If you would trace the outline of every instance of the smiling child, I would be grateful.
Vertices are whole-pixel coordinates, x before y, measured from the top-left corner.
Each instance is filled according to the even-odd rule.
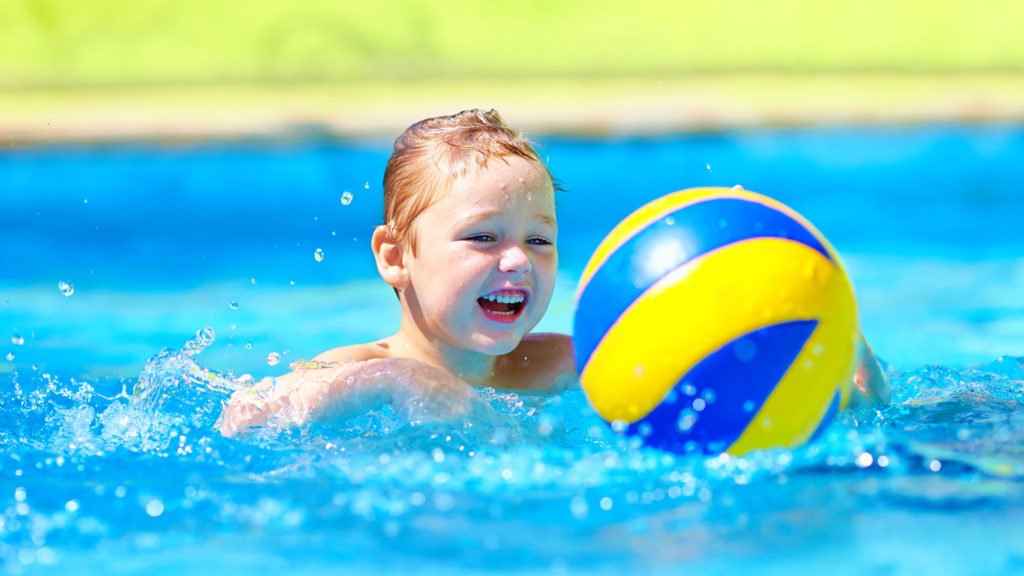
[[[401,309],[401,324],[396,334],[378,341],[328,350],[309,362],[296,362],[292,373],[233,395],[218,425],[225,436],[271,421],[294,424],[348,413],[369,402],[401,395],[421,402],[434,397],[437,406],[456,413],[466,409],[474,385],[523,390],[556,390],[576,382],[571,341],[567,335],[529,333],[544,315],[552,295],[558,263],[554,180],[527,139],[504,123],[496,111],[470,110],[451,116],[428,119],[411,126],[396,141],[384,178],[384,223],[374,230],[371,243],[380,276],[396,290]]]
[[[554,181],[544,164],[524,135],[506,126],[496,111],[472,110],[415,123],[397,139],[384,176],[384,223],[374,230],[371,246],[380,276],[396,291],[401,309],[401,325],[395,334],[375,342],[331,349],[312,360],[294,363],[292,372],[233,394],[217,426],[227,437],[270,422],[288,426],[356,413],[379,401],[399,406],[417,406],[442,418],[466,413],[474,396],[473,387],[555,391],[576,384],[572,342],[568,335],[531,333],[546,311],[552,295],[558,263]],[[888,401],[888,385],[865,343],[863,361],[855,380],[863,401]]]

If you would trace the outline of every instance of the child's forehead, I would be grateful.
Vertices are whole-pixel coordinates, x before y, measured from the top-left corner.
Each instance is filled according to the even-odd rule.
[[[450,179],[448,190],[496,190],[522,192],[541,190],[552,188],[552,182],[545,167],[538,162],[529,160],[517,156],[495,158],[485,165],[473,167]]]

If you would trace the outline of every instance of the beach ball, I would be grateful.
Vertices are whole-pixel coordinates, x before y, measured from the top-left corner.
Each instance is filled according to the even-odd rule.
[[[822,431],[849,398],[859,335],[854,292],[838,256],[820,232],[794,210],[766,196],[738,189],[704,188],[671,193],[640,208],[619,223],[600,244],[584,269],[576,296],[573,339],[581,384],[592,407],[618,430],[641,439],[648,446],[681,453],[729,453],[738,455],[757,449],[800,445]]]

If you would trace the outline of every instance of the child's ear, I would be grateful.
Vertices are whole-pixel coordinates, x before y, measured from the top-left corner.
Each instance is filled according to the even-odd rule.
[[[397,290],[404,290],[408,284],[408,274],[404,260],[404,246],[396,241],[386,225],[376,226],[373,234],[371,244],[380,276],[390,285]]]

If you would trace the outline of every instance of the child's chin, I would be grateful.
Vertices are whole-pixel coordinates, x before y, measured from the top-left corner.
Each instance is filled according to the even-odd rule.
[[[478,352],[489,355],[498,356],[508,354],[517,348],[522,339],[522,335],[515,337],[509,336],[498,339],[478,334],[474,339],[475,348]]]

